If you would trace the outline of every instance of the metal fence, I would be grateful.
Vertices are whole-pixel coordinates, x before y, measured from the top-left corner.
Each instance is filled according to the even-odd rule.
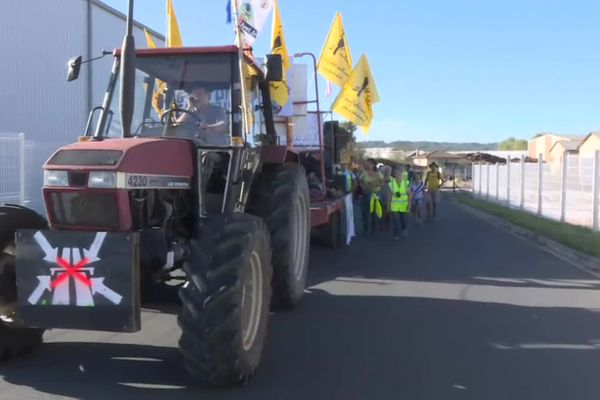
[[[479,198],[504,204],[511,207],[518,208],[546,217],[573,224],[585,226],[598,230],[599,213],[600,163],[600,151],[592,157],[579,156],[575,153],[565,152],[559,162],[548,163],[540,156],[537,163],[525,163],[523,159],[519,162],[508,162],[504,164],[473,164],[473,194]]]
[[[23,133],[17,134],[8,134],[0,133],[0,204],[5,203],[14,203],[23,205],[25,202],[25,137]]]

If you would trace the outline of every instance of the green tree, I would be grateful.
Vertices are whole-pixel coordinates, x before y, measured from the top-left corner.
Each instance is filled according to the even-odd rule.
[[[498,150],[527,150],[528,143],[526,140],[522,139],[517,139],[513,137],[511,137],[503,141],[498,144]]]
[[[340,123],[339,126],[349,132],[353,135],[353,139],[354,138],[356,137],[354,135],[358,128],[356,124],[355,124],[350,121],[344,121]]]

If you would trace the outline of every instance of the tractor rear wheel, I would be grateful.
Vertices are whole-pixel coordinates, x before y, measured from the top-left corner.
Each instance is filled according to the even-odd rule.
[[[179,292],[183,307],[178,319],[182,334],[179,343],[187,370],[204,384],[214,386],[224,386],[248,383],[259,364],[266,335],[270,304],[272,271],[270,242],[267,228],[260,218],[243,214],[209,217],[198,229],[197,239],[191,240],[190,255],[183,267],[188,280]]]
[[[273,305],[278,308],[289,309],[298,303],[304,292],[306,283],[309,257],[310,235],[310,200],[307,181],[304,168],[297,164],[285,164],[263,171],[261,178],[261,186],[256,207],[258,215],[264,218],[270,231],[273,254]]]
[[[40,216],[32,211],[17,207],[5,206],[0,208],[0,360],[12,359],[19,355],[30,351],[42,343],[43,329],[23,328],[18,326],[19,322],[16,310],[17,294],[15,260],[16,253],[15,242],[15,233],[17,229],[43,229],[47,226],[45,220]]]

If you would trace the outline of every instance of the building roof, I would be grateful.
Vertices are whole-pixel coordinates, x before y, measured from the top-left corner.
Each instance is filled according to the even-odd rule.
[[[565,140],[576,140],[583,141],[586,137],[586,135],[576,135],[564,134],[552,133],[549,132],[545,133],[541,133],[534,137],[530,139],[529,138],[529,142],[534,141],[541,137],[546,136],[553,136],[557,137],[562,138]]]
[[[426,158],[429,160],[435,160],[448,159],[452,160],[457,159],[461,159],[465,158],[464,155],[456,154],[452,154],[448,152],[444,151],[434,151],[430,153],[423,157],[420,156],[415,158]]]
[[[577,151],[579,147],[583,142],[583,140],[562,140],[557,142],[549,149],[551,153],[556,146],[561,146],[566,151]]]

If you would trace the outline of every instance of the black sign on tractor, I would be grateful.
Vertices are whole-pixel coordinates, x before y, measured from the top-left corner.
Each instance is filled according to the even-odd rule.
[[[24,325],[29,327],[48,328],[83,329],[132,332],[140,330],[140,307],[138,235],[133,233],[43,231],[29,230],[19,230],[16,236],[16,261],[18,304],[20,316]]]

